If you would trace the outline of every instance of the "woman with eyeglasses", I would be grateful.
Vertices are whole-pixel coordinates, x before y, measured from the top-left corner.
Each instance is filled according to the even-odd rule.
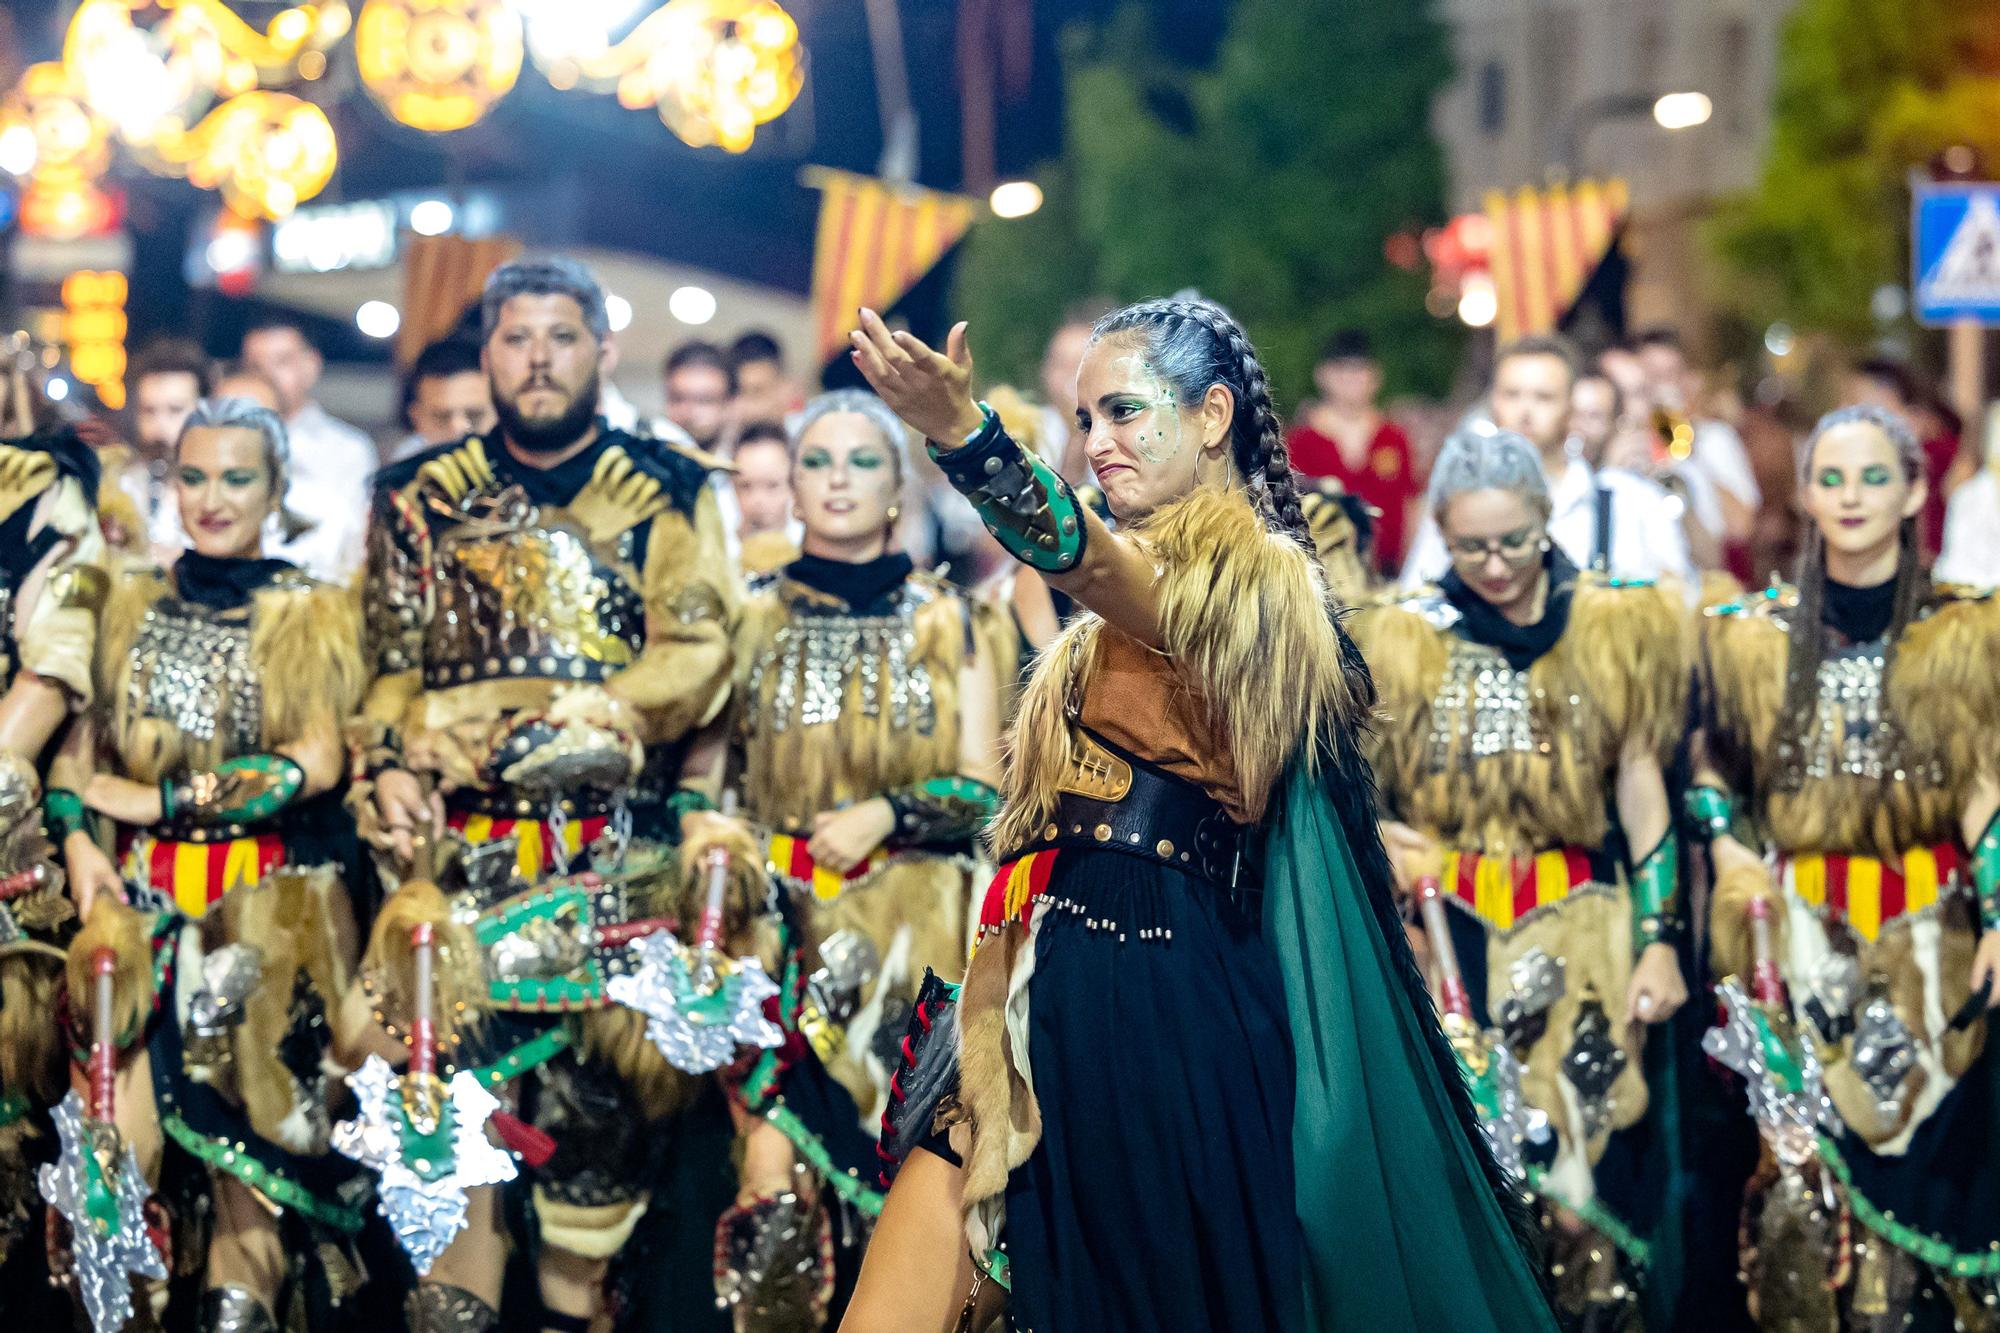
[[[1866,405],[1823,416],[1800,455],[1800,500],[1811,523],[1797,581],[1713,610],[1704,617],[1698,762],[1688,804],[1718,873],[1710,901],[1710,957],[1729,1016],[1707,1046],[1745,1077],[1767,1149],[1745,1195],[1740,1262],[1753,1313],[1767,1330],[1991,1329],[2000,1325],[2000,1063],[1984,1052],[2000,966],[2000,674],[2000,604],[1989,591],[1931,584],[1916,534],[1926,495],[1922,448],[1901,417]]]
[[[1400,890],[1423,906],[1447,1027],[1476,1086],[1485,1086],[1484,1123],[1501,1156],[1536,1197],[1558,1309],[1579,1320],[1614,1321],[1636,1316],[1649,1234],[1661,1228],[1660,1132],[1644,1067],[1648,1027],[1666,1021],[1688,998],[1675,948],[1678,861],[1663,770],[1682,731],[1687,670],[1678,605],[1656,586],[1580,573],[1549,538],[1550,494],[1535,449],[1520,435],[1459,433],[1448,441],[1435,467],[1429,502],[1451,555],[1451,567],[1437,587],[1357,614],[1353,627],[1381,694],[1371,756],[1380,790],[1381,828]]]

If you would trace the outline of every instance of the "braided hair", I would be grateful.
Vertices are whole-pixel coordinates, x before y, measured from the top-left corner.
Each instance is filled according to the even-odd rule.
[[[1136,334],[1154,373],[1171,388],[1180,408],[1192,411],[1211,387],[1219,383],[1230,389],[1236,403],[1231,429],[1231,453],[1253,501],[1269,526],[1312,549],[1297,480],[1292,468],[1266,372],[1240,325],[1222,307],[1206,299],[1177,297],[1134,303],[1102,317],[1093,328],[1093,341],[1117,334]]]

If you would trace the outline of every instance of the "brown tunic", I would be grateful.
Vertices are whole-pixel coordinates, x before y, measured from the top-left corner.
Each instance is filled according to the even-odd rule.
[[[1229,746],[1214,724],[1206,699],[1175,667],[1173,659],[1106,625],[1100,633],[1094,657],[1085,672],[1080,710],[1082,724],[1106,740],[1200,786],[1238,822],[1252,821]]]

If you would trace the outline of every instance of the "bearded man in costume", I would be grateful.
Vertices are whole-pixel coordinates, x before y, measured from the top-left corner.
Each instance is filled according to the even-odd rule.
[[[427,842],[451,830],[471,848],[511,839],[516,873],[528,883],[616,859],[605,850],[670,831],[670,798],[695,731],[720,711],[731,675],[726,620],[736,597],[705,457],[610,428],[598,414],[600,377],[610,363],[604,292],[584,268],[565,259],[535,259],[502,266],[485,285],[482,352],[499,428],[421,453],[379,475],[366,585],[371,650],[378,677],[364,706],[359,741],[364,832],[406,867],[425,865]],[[643,1039],[641,1016],[615,1007],[553,1022],[574,1035],[531,1071],[511,1068],[520,1116],[553,1140],[553,1152],[530,1171],[544,1328],[583,1330],[601,1311],[607,1267],[647,1207],[644,1170],[652,1127],[683,1108],[698,1088]],[[504,1251],[491,1198],[475,1201],[473,1222],[436,1261],[413,1301],[415,1327],[490,1328],[495,1320]],[[400,909],[392,896],[362,971],[362,989],[384,1031],[396,1038],[408,1008],[381,948]],[[441,1051],[441,1066],[473,1061],[466,1048]]]

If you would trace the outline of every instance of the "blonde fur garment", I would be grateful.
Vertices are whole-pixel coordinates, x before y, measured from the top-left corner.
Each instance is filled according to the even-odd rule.
[[[280,1057],[279,1048],[289,1030],[296,980],[302,972],[330,1009],[346,991],[352,977],[340,926],[346,910],[340,882],[331,867],[296,868],[286,867],[257,884],[232,891],[220,902],[218,941],[241,942],[256,946],[262,960],[256,985],[244,1002],[243,1020],[234,1037],[237,1089],[254,1133],[293,1152],[323,1152],[326,1144],[300,1141],[294,1129],[297,1092],[292,1075]]]
[[[631,1091],[649,1122],[675,1113],[690,1103],[701,1088],[700,1080],[671,1066],[647,1034],[647,1015],[620,1004],[585,1011],[577,1017],[583,1055],[612,1069]]]
[[[1130,533],[1160,569],[1155,587],[1162,646],[1183,686],[1203,701],[1215,740],[1232,759],[1249,820],[1259,820],[1282,768],[1306,740],[1333,726],[1359,726],[1368,716],[1363,684],[1346,676],[1325,577],[1313,554],[1267,528],[1240,491],[1205,486],[1156,512]],[[1066,703],[1074,680],[1087,682],[1099,637],[1116,632],[1094,615],[1084,615],[1047,647],[1025,691],[1009,741],[1004,808],[992,835],[995,848],[1024,846],[1052,808],[1067,760]]]
[[[860,704],[862,682],[858,672],[850,682],[837,720],[808,727],[792,716],[782,732],[771,726],[780,674],[775,664],[763,673],[759,698],[748,697],[751,674],[784,629],[802,615],[800,603],[827,602],[823,595],[784,579],[753,594],[745,604],[734,639],[739,709],[736,726],[742,757],[742,795],[749,812],[760,821],[791,834],[810,832],[815,815],[926,779],[956,773],[960,766],[960,670],[966,661],[966,605],[959,595],[929,575],[916,575],[938,595],[916,607],[911,665],[923,665],[930,678],[937,725],[925,736],[909,721],[900,729],[886,706],[874,717],[865,716]],[[971,610],[976,645],[1001,637],[993,627],[994,611],[976,605]]]
[[[66,968],[62,956],[33,947],[0,958],[0,1094],[22,1094],[38,1105],[52,1104],[63,1090],[65,1065],[59,1027],[53,1019]]]
[[[1546,746],[1473,758],[1466,735],[1451,737],[1448,761],[1440,766],[1432,740],[1434,711],[1456,636],[1428,620],[1408,601],[1362,609],[1351,623],[1374,678],[1379,705],[1368,753],[1390,809],[1399,818],[1453,848],[1500,856],[1527,855],[1561,845],[1599,847],[1607,834],[1604,795],[1628,744],[1641,744],[1665,761],[1684,723],[1689,651],[1686,619],[1677,601],[1656,585],[1614,585],[1595,575],[1583,575],[1575,588],[1567,628],[1555,646],[1528,669],[1534,733]]]
[[[1837,771],[1789,793],[1776,790],[1778,729],[1784,700],[1789,595],[1755,598],[1748,608],[1703,618],[1703,692],[1714,731],[1711,748],[1736,782],[1749,781],[1759,798],[1761,823],[1781,851],[1865,854],[1895,860],[1911,846],[1959,841],[1957,822],[1971,783],[1992,759],[1990,746],[1981,743],[2000,727],[2000,675],[1991,668],[2000,657],[2000,601],[1942,588],[1933,613],[1908,626],[1897,646],[1885,688],[1887,710],[1901,736],[1900,764],[1907,769],[1936,760],[1946,777],[1941,787],[1910,781],[1877,781]],[[1787,726],[1810,727],[1815,719],[1785,721]]]
[[[14,629],[20,667],[61,686],[77,709],[89,704],[92,696],[92,658],[99,614],[105,595],[105,542],[78,480],[64,476],[38,500],[39,514],[35,530],[51,527],[66,538],[22,582]]]
[[[99,948],[110,947],[115,958],[111,1029],[117,1039],[136,1040],[143,1035],[144,1023],[154,1007],[153,954],[149,932],[151,920],[108,894],[98,894],[82,929],[69,946],[66,968],[69,995],[83,1032],[87,1034],[94,1028],[96,993],[92,959]]]
[[[638,584],[645,603],[646,643],[638,659],[605,682],[610,692],[639,710],[643,742],[654,745],[675,740],[716,717],[727,702],[731,670],[728,625],[740,601],[737,577],[728,554],[714,492],[704,485],[696,500],[692,519],[675,511],[653,517],[647,541],[647,559]]]
[[[1752,979],[1754,962],[1750,915],[1751,902],[1761,899],[1769,905],[1770,944],[1773,960],[1783,960],[1786,955],[1786,910],[1778,890],[1767,869],[1761,864],[1735,866],[1717,876],[1711,893],[1710,912],[1710,954],[1712,971],[1716,978],[1738,977],[1747,991]]]
[[[415,978],[410,936],[415,925],[428,921],[434,932],[435,1029],[440,1042],[451,1043],[459,1026],[476,1022],[486,995],[481,959],[470,928],[453,920],[450,904],[436,885],[426,880],[406,880],[385,902],[373,923],[360,973],[370,979],[375,1003],[390,1023],[405,1031],[410,1020]]]
[[[252,598],[250,657],[262,688],[261,746],[266,750],[298,741],[317,729],[337,738],[341,724],[356,711],[368,681],[360,644],[361,625],[356,600],[343,588],[316,583],[262,588]],[[165,720],[135,715],[126,685],[133,672],[132,649],[146,612],[170,591],[166,575],[156,569],[124,573],[111,588],[99,635],[96,678],[101,709],[109,721],[108,732],[130,777],[148,784],[180,769],[208,769],[231,757],[220,729],[211,741],[191,740]]]

